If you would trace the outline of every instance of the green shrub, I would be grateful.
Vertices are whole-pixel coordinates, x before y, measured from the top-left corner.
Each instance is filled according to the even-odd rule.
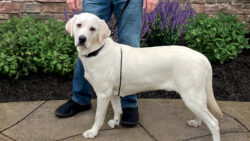
[[[224,14],[220,13],[213,17],[209,17],[205,14],[198,15],[191,19],[189,24],[185,28],[185,39],[187,46],[202,53],[207,56],[209,60],[215,62],[219,62],[222,64],[227,60],[236,58],[239,53],[241,53],[243,48],[249,48],[248,41],[247,37],[246,39],[244,35],[250,31],[246,31],[246,25],[239,21],[236,16],[233,16],[229,14]]]
[[[25,16],[21,18],[15,17],[0,24],[0,74],[5,75],[9,77],[14,77],[17,79],[21,74],[26,76],[33,72],[57,73],[63,76],[65,75],[72,74],[76,61],[77,53],[73,41],[70,37],[65,35],[65,23],[59,22],[53,19],[50,19],[46,21],[42,21],[36,20],[32,17],[28,16]]]

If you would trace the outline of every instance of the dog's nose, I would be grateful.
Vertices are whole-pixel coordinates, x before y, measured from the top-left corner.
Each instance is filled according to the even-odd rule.
[[[79,44],[82,45],[85,43],[86,39],[86,37],[82,35],[80,36],[79,37]]]

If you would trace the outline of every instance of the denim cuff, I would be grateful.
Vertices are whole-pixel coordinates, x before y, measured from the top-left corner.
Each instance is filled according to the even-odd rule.
[[[91,100],[87,101],[83,101],[78,98],[74,95],[73,94],[72,99],[73,101],[81,105],[86,105],[91,104]]]
[[[122,108],[137,108],[138,106],[138,104],[136,103],[128,104],[130,103],[122,104],[124,103],[121,104]]]

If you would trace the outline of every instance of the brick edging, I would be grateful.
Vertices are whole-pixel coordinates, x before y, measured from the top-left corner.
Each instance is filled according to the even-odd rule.
[[[46,19],[52,17],[53,17],[60,20],[64,20],[64,16],[63,13],[65,8],[68,11],[70,11],[66,3],[66,0],[3,0],[5,1],[0,1],[0,22],[4,20],[8,19],[15,15],[21,16],[26,15],[31,15],[36,17],[40,19]],[[200,13],[204,12],[212,16],[219,12],[223,10],[224,11],[228,13],[235,14],[236,14],[238,18],[248,25],[249,28],[250,26],[250,0],[189,0],[193,9],[197,12],[195,13]],[[179,0],[181,4],[185,4],[188,0]]]

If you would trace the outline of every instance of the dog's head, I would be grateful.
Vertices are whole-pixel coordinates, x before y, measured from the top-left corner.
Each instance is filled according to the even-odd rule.
[[[76,15],[72,18],[66,23],[66,31],[70,33],[71,36],[75,36],[74,37],[75,46],[79,47],[83,49],[89,49],[94,46],[99,46],[103,44],[103,40],[109,37],[111,33],[108,26],[105,22],[105,21],[100,19],[100,18],[93,14],[89,13],[83,13],[79,15]]]

